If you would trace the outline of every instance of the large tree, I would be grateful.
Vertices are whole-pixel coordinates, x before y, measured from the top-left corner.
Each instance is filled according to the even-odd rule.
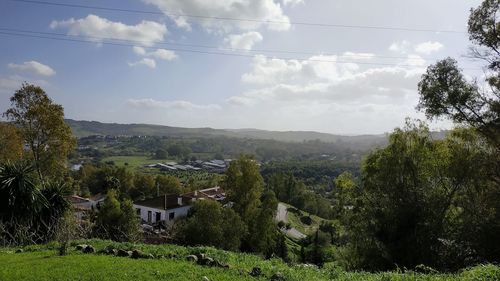
[[[189,245],[208,245],[222,248],[222,249],[235,251],[239,250],[242,238],[246,233],[246,227],[239,216],[231,208],[223,208],[218,202],[211,200],[198,200],[189,211],[188,217],[183,223],[178,239]]]
[[[355,201],[353,210],[347,213],[344,220],[351,238],[349,248],[356,253],[353,260],[359,262],[358,266],[376,270],[392,268],[395,264],[410,268],[419,264],[423,264],[442,269],[457,269],[481,261],[497,262],[500,258],[500,244],[497,239],[491,238],[500,235],[500,205],[497,200],[500,193],[498,185],[489,175],[491,163],[495,161],[496,151],[485,144],[474,130],[458,129],[453,131],[443,140],[433,140],[427,127],[421,124],[410,124],[402,129],[397,129],[390,135],[388,147],[371,152],[362,166],[363,186],[361,199]]]
[[[261,202],[260,199],[262,195],[264,184],[263,178],[260,173],[260,168],[254,159],[249,156],[242,156],[237,160],[233,161],[227,171],[223,184],[228,196],[228,199],[234,203],[234,209],[248,225],[255,217],[258,213]]]
[[[29,155],[32,159],[39,177],[42,178],[46,176],[60,176],[66,168],[66,163],[68,155],[74,147],[76,142],[69,127],[64,120],[64,112],[62,106],[54,103],[45,92],[43,89],[37,86],[25,83],[10,99],[11,103],[11,107],[3,115],[13,122],[19,130],[24,141],[29,146]]]
[[[23,150],[23,141],[16,127],[10,124],[6,123],[0,123],[0,162],[11,161],[19,160],[21,158]]]
[[[116,241],[137,241],[140,236],[139,221],[136,214],[132,201],[125,199],[121,201],[118,199],[118,195],[116,190],[111,189],[107,191],[107,196],[100,208],[96,218],[96,223],[94,229],[96,235],[102,238],[115,240]]]
[[[496,149],[500,149],[500,24],[498,20],[499,0],[486,0],[477,8],[471,10],[468,25],[469,38],[473,44],[470,51],[474,57],[487,62],[485,77],[487,87],[483,87],[476,81],[468,81],[462,73],[454,59],[448,58],[438,62],[434,65],[430,66],[419,84],[420,100],[418,108],[426,113],[429,118],[448,118],[457,123],[469,125],[479,131]]]

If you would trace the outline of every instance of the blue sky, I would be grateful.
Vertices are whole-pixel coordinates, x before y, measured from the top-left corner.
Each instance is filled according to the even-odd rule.
[[[186,127],[253,128],[276,130],[311,130],[341,134],[383,133],[403,124],[405,117],[424,118],[414,108],[418,101],[417,84],[426,67],[437,59],[449,56],[456,57],[469,76],[480,75],[479,64],[464,57],[470,44],[465,33],[430,32],[361,28],[347,28],[295,25],[294,22],[320,23],[380,27],[400,27],[416,29],[465,31],[469,10],[481,1],[449,0],[435,1],[281,0],[124,0],[59,2],[121,9],[154,11],[150,14],[66,7],[2,0],[0,4],[0,28],[62,34],[51,37],[92,41],[85,43],[5,35],[0,34],[0,111],[9,107],[8,99],[23,81],[40,84],[57,103],[63,104],[67,118],[123,123],[147,123]],[[178,16],[187,15],[258,20],[253,22],[206,19]],[[446,122],[432,123],[433,128],[447,128],[451,125]],[[127,46],[108,45],[109,38],[120,39],[119,43]],[[232,55],[202,54],[185,50],[224,53]],[[204,45],[212,48],[190,47],[179,44]],[[267,24],[262,21],[279,21],[281,24]]]

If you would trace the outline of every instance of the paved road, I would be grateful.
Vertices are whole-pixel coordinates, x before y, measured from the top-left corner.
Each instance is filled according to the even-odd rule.
[[[286,223],[288,222],[288,214],[287,207],[284,203],[280,203],[279,202],[276,216],[276,220],[278,221],[282,221]],[[282,229],[283,232],[288,236],[292,238],[299,239],[305,238],[307,236],[294,228],[293,228],[286,230],[287,229]]]

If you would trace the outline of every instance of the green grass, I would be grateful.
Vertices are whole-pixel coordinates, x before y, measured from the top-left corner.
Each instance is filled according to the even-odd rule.
[[[311,215],[307,212],[300,210],[299,211],[300,215],[290,211],[288,211],[288,221],[292,227],[296,228],[299,231],[307,235],[309,235],[315,232],[319,227],[322,221],[326,220],[315,215]],[[302,223],[300,219],[300,216],[310,216],[312,219],[312,223],[309,225]],[[288,204],[284,203],[288,208],[294,208],[294,207]]]
[[[207,276],[211,280],[269,280],[271,275],[280,272],[288,281],[325,280],[343,280],[347,281],[376,280],[420,281],[426,280],[430,281],[473,280],[481,281],[500,280],[500,267],[492,265],[484,265],[471,268],[456,274],[424,274],[412,272],[387,272],[383,273],[345,272],[336,267],[330,266],[320,269],[301,266],[290,266],[277,259],[264,260],[254,255],[228,252],[214,249],[209,247],[184,247],[172,245],[150,245],[122,243],[116,243],[107,241],[93,240],[80,242],[91,244],[99,250],[111,245],[116,248],[127,249],[140,249],[145,252],[155,255],[155,259],[136,260],[132,259],[95,254],[82,254],[72,249],[67,256],[61,257],[56,255],[55,245],[33,246],[25,248],[23,253],[15,253],[15,249],[0,249],[0,280],[93,280],[122,280],[126,281],[151,280],[202,280],[203,276]],[[229,265],[229,269],[199,266],[184,260],[186,255],[202,252]],[[248,273],[255,265],[262,269],[264,276],[257,278],[250,277]]]

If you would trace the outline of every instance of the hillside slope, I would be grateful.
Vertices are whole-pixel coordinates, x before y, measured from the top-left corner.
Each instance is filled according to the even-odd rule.
[[[78,137],[83,137],[91,135],[139,135],[160,136],[183,137],[207,137],[222,136],[239,138],[262,139],[290,142],[298,142],[318,140],[324,142],[347,142],[361,145],[365,144],[372,145],[384,144],[386,141],[386,135],[376,135],[344,136],[324,133],[309,131],[272,131],[252,129],[223,129],[201,128],[188,128],[143,124],[129,124],[103,123],[95,121],[80,121],[69,119],[65,120],[71,128],[74,134]]]
[[[123,250],[138,249],[145,253],[154,255],[154,259],[135,259],[102,254],[84,254],[73,249],[67,256],[60,257],[56,255],[55,245],[37,246],[26,247],[22,253],[15,253],[16,249],[0,249],[0,280],[25,280],[29,281],[52,280],[102,280],[106,281],[117,280],[131,281],[144,280],[179,280],[183,281],[206,280],[284,280],[288,281],[321,280],[394,280],[407,281],[430,280],[436,281],[467,280],[500,280],[500,267],[491,265],[479,266],[469,269],[457,274],[424,274],[412,272],[403,273],[397,272],[380,273],[346,272],[327,264],[323,269],[307,266],[290,266],[277,259],[264,260],[254,255],[227,252],[207,247],[185,247],[170,245],[145,245],[94,240],[79,242],[93,245],[98,251],[110,247]],[[203,253],[226,264],[228,268],[205,266],[195,264],[186,260],[186,255]],[[254,267],[259,267],[262,273],[258,277],[254,277],[249,274]]]

